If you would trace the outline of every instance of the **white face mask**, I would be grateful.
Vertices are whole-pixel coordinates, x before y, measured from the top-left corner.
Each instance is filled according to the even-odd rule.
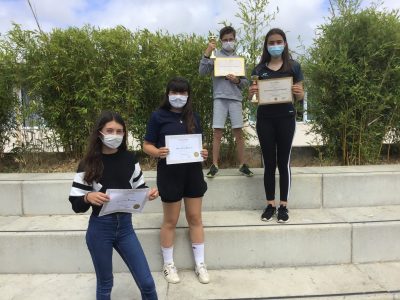
[[[227,51],[230,52],[234,50],[235,48],[235,41],[229,41],[227,42],[223,42],[222,44],[222,48]]]
[[[106,134],[106,135],[101,132],[100,132],[102,135],[101,139],[104,145],[112,149],[116,149],[121,145],[124,136],[122,135]]]
[[[181,108],[185,106],[187,102],[188,96],[182,95],[169,95],[169,101],[172,107],[177,108]]]

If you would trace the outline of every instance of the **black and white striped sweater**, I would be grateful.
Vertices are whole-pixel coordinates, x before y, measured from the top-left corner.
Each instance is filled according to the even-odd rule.
[[[69,197],[74,212],[79,213],[85,212],[89,209],[91,205],[85,202],[84,199],[85,194],[92,191],[97,191],[105,193],[107,189],[132,189],[146,187],[143,174],[136,157],[133,152],[121,150],[113,154],[102,154],[102,160],[104,167],[103,173],[99,182],[88,183],[84,181],[84,167],[81,162],[73,181]],[[92,205],[93,214],[98,215],[102,207]]]

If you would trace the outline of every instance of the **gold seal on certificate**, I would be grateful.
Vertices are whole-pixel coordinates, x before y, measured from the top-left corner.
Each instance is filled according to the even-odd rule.
[[[136,204],[132,207],[137,210],[138,209],[140,208],[140,204]]]
[[[293,102],[293,95],[292,91],[293,79],[292,77],[285,77],[281,78],[261,80],[258,80],[257,82],[259,90],[258,95],[259,105],[266,105],[284,103],[288,103]]]
[[[217,77],[221,77],[226,76],[230,74],[232,74],[236,76],[245,76],[245,61],[243,57],[218,57],[215,59],[214,66],[214,76]]]
[[[194,152],[194,157],[197,157],[195,158],[199,157],[199,152]]]

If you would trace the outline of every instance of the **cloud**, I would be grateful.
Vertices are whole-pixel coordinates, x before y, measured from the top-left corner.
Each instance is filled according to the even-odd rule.
[[[55,27],[81,26],[85,24],[89,24],[103,28],[122,25],[132,30],[147,28],[152,31],[161,29],[173,33],[195,33],[207,36],[209,30],[216,32],[221,27],[220,22],[224,20],[231,22],[236,27],[240,26],[240,20],[234,17],[238,10],[237,5],[233,0],[222,0],[218,1],[208,0],[201,1],[191,0],[154,0],[150,1],[128,0],[72,0],[64,1],[42,0],[30,0],[37,14],[40,23],[43,30],[48,31]],[[282,28],[287,33],[289,44],[293,50],[299,43],[297,39],[299,35],[306,46],[311,45],[317,26],[325,22],[324,17],[328,16],[328,0],[271,0],[268,9],[272,12],[278,6],[280,10],[271,26]],[[0,32],[4,33],[11,28],[11,22],[22,24],[24,29],[38,29],[26,0],[0,0]],[[391,9],[400,8],[400,0],[386,0],[383,5]],[[363,2],[368,5],[373,0]]]

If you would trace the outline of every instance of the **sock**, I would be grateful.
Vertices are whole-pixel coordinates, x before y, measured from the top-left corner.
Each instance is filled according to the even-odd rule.
[[[192,248],[196,265],[201,265],[199,264],[204,263],[204,243],[192,243]]]
[[[163,259],[165,264],[173,263],[173,246],[172,246],[168,248],[161,247]]]

